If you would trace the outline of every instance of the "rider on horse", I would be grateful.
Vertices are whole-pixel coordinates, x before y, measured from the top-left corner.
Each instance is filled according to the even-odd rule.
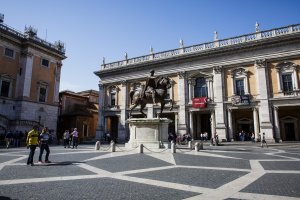
[[[150,73],[152,74],[148,77],[148,78],[146,82],[146,84],[143,94],[142,98],[143,97],[147,96],[146,95],[146,93],[150,93],[152,97],[153,101],[153,104],[157,104],[155,102],[155,97],[156,81],[155,82],[156,77],[154,75],[155,71],[153,70],[152,69]]]

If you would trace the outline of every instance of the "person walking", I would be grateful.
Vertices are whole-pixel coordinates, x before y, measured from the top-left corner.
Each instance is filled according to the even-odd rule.
[[[26,141],[27,148],[30,148],[30,151],[29,156],[27,161],[27,165],[29,165],[34,166],[33,159],[35,152],[35,150],[39,143],[39,140],[38,127],[39,126],[35,125],[32,130],[28,133]]]
[[[74,128],[74,130],[71,134],[73,139],[73,145],[72,149],[74,149],[74,146],[77,150],[78,142],[78,135],[77,128]]]
[[[268,149],[268,146],[265,138],[265,134],[263,131],[263,135],[261,139],[261,146],[263,149],[264,145],[265,144]]]
[[[49,161],[50,150],[49,147],[50,136],[48,131],[48,127],[44,127],[40,135],[40,150],[39,159],[39,163],[43,163],[42,158],[44,150],[46,151],[45,162],[46,163],[51,163],[51,161]]]
[[[64,133],[64,137],[63,135],[64,139],[64,147],[65,149],[67,145],[69,149],[70,147],[69,141],[70,135],[69,130],[66,130]]]
[[[5,137],[6,144],[6,148],[8,149],[13,140],[13,133],[10,131],[8,131]]]

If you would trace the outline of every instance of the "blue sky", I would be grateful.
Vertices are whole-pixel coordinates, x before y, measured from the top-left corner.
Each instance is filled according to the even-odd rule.
[[[63,61],[60,90],[71,90],[77,92],[91,89],[98,90],[99,78],[92,73],[99,70],[104,56],[107,63],[125,59],[123,53],[127,52],[129,58],[148,54],[152,45],[155,52],[178,48],[180,38],[186,46],[208,42],[213,40],[213,32],[218,31],[219,39],[223,39],[254,32],[256,20],[260,25],[260,29],[265,30],[300,23],[300,14],[299,10],[300,0],[284,0],[280,1],[272,0],[180,0],[71,0],[25,0],[0,0],[0,12],[5,15],[4,23],[22,32],[25,26],[31,25],[38,29],[38,36],[52,43],[58,40],[65,42],[67,59]]]

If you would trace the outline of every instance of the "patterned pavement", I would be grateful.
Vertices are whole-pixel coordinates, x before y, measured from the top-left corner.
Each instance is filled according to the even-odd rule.
[[[77,149],[65,149],[59,146],[50,147],[51,152],[50,156],[51,164],[37,164],[39,149],[36,150],[35,159],[35,166],[27,166],[26,162],[29,151],[25,148],[0,149],[0,200],[25,199],[54,199],[118,199],[127,200],[183,199],[187,200],[210,199],[285,199],[289,200],[300,199],[300,143],[276,145],[266,148],[261,148],[256,144],[248,144],[228,145],[214,147],[204,146],[204,150],[198,152],[184,148],[177,149],[176,153],[172,154],[170,150],[159,149],[145,149],[143,154],[138,153],[138,149],[125,149],[124,145],[117,145],[116,152],[110,152],[107,145],[101,146],[100,151],[95,151],[93,145],[87,145],[81,146]]]

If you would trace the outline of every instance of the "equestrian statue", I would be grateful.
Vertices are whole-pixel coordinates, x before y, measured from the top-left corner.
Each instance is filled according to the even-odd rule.
[[[171,106],[170,110],[174,109],[173,108],[173,103],[172,99],[167,99],[167,90],[172,87],[171,86],[171,79],[167,77],[163,76],[157,76],[159,77],[154,76],[155,71],[153,70],[149,73],[151,74],[147,79],[145,87],[142,89],[130,92],[131,103],[133,106],[130,110],[130,117],[132,116],[131,114],[133,109],[140,105],[140,111],[143,115],[144,117],[148,117],[147,116],[143,111],[143,110],[148,102],[148,104],[153,104],[160,103],[161,107],[159,117],[162,114],[165,104],[170,102]]]

